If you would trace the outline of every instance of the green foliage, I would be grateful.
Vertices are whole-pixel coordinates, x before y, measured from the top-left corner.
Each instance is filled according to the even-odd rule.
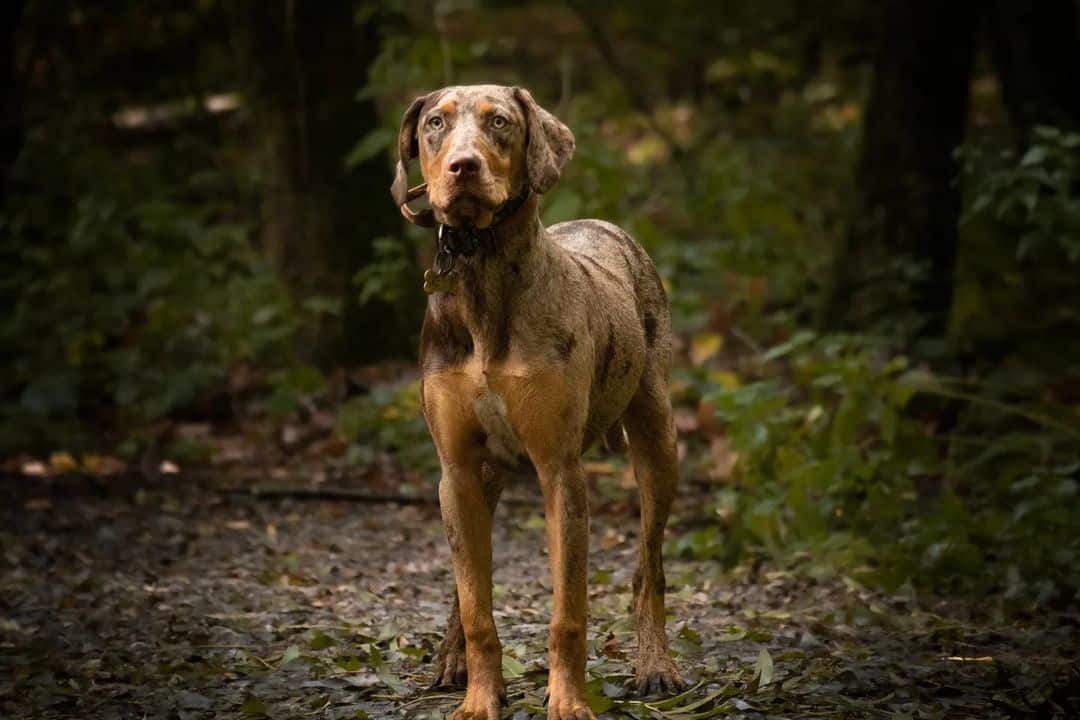
[[[272,418],[282,420],[299,408],[304,400],[321,392],[325,386],[324,378],[317,368],[305,365],[297,365],[292,367],[281,368],[270,373],[268,383],[270,391],[264,401],[265,408]]]
[[[316,310],[293,307],[261,253],[250,242],[247,225],[233,220],[227,208],[208,201],[207,196],[228,186],[229,178],[207,171],[197,172],[171,186],[151,177],[136,183],[132,173],[119,170],[114,176],[100,175],[98,182],[69,205],[49,194],[17,196],[2,219],[4,256],[9,260],[3,289],[13,297],[13,308],[0,325],[0,343],[19,350],[4,367],[2,393],[16,402],[4,405],[0,448],[98,447],[170,414],[193,409],[225,385],[230,371],[239,366],[258,367],[288,361],[298,326]],[[55,163],[62,171],[77,176],[79,169],[39,148],[30,149],[47,157],[27,160]]]
[[[1001,592],[1016,602],[1067,598],[1080,587],[1076,565],[1080,544],[1074,529],[1080,521],[1080,503],[1075,502],[1080,455],[1080,422],[1059,422],[1053,416],[995,400],[988,389],[960,393],[951,380],[909,367],[904,357],[891,357],[878,346],[859,338],[802,334],[764,354],[760,380],[735,387],[700,376],[689,387],[726,427],[732,450],[738,454],[732,486],[718,490],[712,510],[720,523],[675,541],[670,550],[694,557],[712,557],[731,564],[759,553],[796,562],[810,558],[810,572],[842,571],[894,590],[907,583],[939,591]],[[959,427],[993,440],[935,435],[918,407],[945,399],[966,402]]]
[[[958,344],[966,343],[975,347],[1008,348],[1014,355],[1011,372],[1003,365],[1000,370],[1013,376],[1000,379],[1010,384],[1025,374],[1040,373],[1050,377],[1066,378],[1080,376],[1080,366],[1075,361],[1080,341],[1078,327],[1076,271],[1080,250],[1080,134],[1043,126],[1032,131],[1027,149],[1021,152],[985,140],[959,149],[966,200],[962,223],[963,232],[952,317],[953,332]]]
[[[965,174],[971,183],[972,201],[965,217],[970,220],[988,216],[1013,232],[1017,259],[1060,251],[1071,263],[1080,259],[1080,194],[1075,190],[1080,179],[1080,135],[1052,127],[1038,127],[1033,132],[1031,142],[1024,153],[970,145],[959,151]]]
[[[336,428],[338,433],[349,442],[347,461],[352,464],[365,467],[372,464],[379,453],[392,453],[403,466],[429,477],[437,476],[438,464],[427,428],[420,411],[419,382],[411,381],[397,384],[376,386],[367,394],[345,401],[339,409]]]
[[[375,258],[356,273],[353,279],[354,283],[359,289],[359,298],[362,305],[374,299],[380,299],[392,304],[408,293],[417,291],[412,280],[414,274],[413,267],[415,260],[407,250],[407,245],[398,238],[386,237],[378,237],[373,242]]]

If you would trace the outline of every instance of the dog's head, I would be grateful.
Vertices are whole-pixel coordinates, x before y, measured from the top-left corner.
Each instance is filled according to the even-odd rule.
[[[399,206],[406,201],[408,186],[407,168],[411,158],[418,156],[433,210],[438,221],[453,226],[489,227],[500,204],[528,190],[543,194],[556,182],[574,150],[574,136],[565,125],[537,104],[529,92],[521,88],[489,85],[447,87],[415,99],[403,116],[398,143],[399,159],[392,193]]]

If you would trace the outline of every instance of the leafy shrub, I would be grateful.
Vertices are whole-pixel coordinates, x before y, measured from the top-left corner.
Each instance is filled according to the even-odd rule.
[[[1031,143],[1022,155],[1010,149],[999,150],[977,146],[968,146],[959,151],[965,177],[972,183],[972,200],[964,217],[968,220],[989,216],[1001,225],[1014,231],[1016,258],[1021,259],[1058,250],[1072,263],[1080,259],[1080,194],[1076,191],[1080,178],[1080,134],[1066,132],[1054,127],[1038,127],[1033,131]]]
[[[893,590],[907,583],[936,590],[1001,591],[1016,600],[1060,599],[1080,590],[1080,574],[1076,569],[1080,540],[1073,530],[1080,521],[1080,503],[1076,503],[1080,430],[1027,407],[997,402],[988,390],[960,391],[955,382],[909,366],[904,357],[891,357],[866,339],[803,334],[763,355],[763,378],[735,387],[700,376],[695,385],[704,407],[713,409],[738,457],[731,485],[717,491],[712,509],[723,531],[675,542],[671,551],[735,562],[754,554],[793,560],[809,559],[815,572],[843,571]],[[936,434],[911,404],[916,395],[963,400],[968,409],[957,426],[989,440]]]
[[[393,453],[404,467],[428,477],[437,476],[438,463],[430,436],[420,410],[420,390],[418,380],[373,387],[370,393],[347,400],[339,407],[336,430],[349,444],[347,459],[351,464],[365,466],[372,464],[379,453]]]
[[[241,195],[222,174],[201,169],[182,179],[164,179],[140,169],[92,162],[95,151],[84,148],[57,156],[48,149],[32,145],[22,162],[37,165],[55,193],[29,193],[13,198],[0,221],[7,270],[2,292],[12,298],[12,310],[0,323],[0,343],[13,351],[5,359],[0,391],[8,400],[0,411],[0,451],[65,448],[76,450],[122,442],[129,429],[146,426],[167,415],[201,408],[227,386],[229,372],[240,365],[278,367],[291,363],[293,336],[308,310],[292,306],[265,259],[250,241],[248,227],[235,219],[229,207],[211,199],[227,193]],[[92,167],[100,176],[80,188],[79,178]],[[70,204],[62,194],[65,188],[76,194]],[[112,167],[112,174],[99,172],[101,167]]]

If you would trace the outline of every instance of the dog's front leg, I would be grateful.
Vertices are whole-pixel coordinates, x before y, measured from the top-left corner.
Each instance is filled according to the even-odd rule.
[[[460,604],[455,587],[453,591],[452,608],[444,638],[436,654],[434,674],[430,688],[465,687],[467,679],[465,636],[460,617]],[[492,463],[484,463],[482,467],[484,496],[489,513],[494,516],[503,487],[503,479],[497,468]]]
[[[462,463],[444,462],[443,476],[439,486],[439,495],[443,519],[451,551],[460,610],[460,619],[465,636],[468,683],[464,702],[451,716],[451,720],[498,720],[501,706],[505,701],[505,687],[501,671],[501,650],[492,615],[492,549],[491,542],[492,516],[485,498],[479,461]]]
[[[588,499],[584,473],[579,459],[575,457],[548,465],[537,465],[544,498],[547,537],[554,595],[554,610],[550,626],[549,649],[548,720],[596,720],[586,702],[585,683],[587,608],[588,526]]]

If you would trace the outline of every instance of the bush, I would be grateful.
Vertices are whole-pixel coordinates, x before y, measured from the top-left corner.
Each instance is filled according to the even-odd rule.
[[[24,165],[36,166],[39,180],[53,191],[15,195],[0,220],[6,269],[2,293],[11,297],[11,310],[0,323],[0,341],[6,349],[0,388],[6,401],[0,413],[0,451],[78,450],[119,444],[131,429],[143,428],[168,415],[202,409],[225,389],[230,370],[240,366],[278,366],[290,363],[292,339],[305,311],[292,306],[268,265],[249,240],[249,229],[220,197],[242,197],[232,179],[214,171],[192,170],[186,178],[163,178],[140,167],[108,162],[86,147],[58,151],[32,144],[22,158]]]
[[[844,572],[893,590],[907,583],[936,591],[1003,592],[1012,600],[1037,601],[1068,598],[1080,589],[1079,540],[1074,530],[1080,523],[1076,476],[1080,461],[1080,431],[1046,410],[996,400],[990,388],[975,388],[910,367],[904,357],[890,357],[879,345],[861,338],[803,334],[763,355],[760,380],[736,386],[699,374],[691,391],[725,428],[737,461],[729,484],[717,491],[711,509],[722,531],[673,545],[673,552],[721,558],[729,564],[762,554],[781,561],[810,560],[812,572]],[[933,421],[920,415],[916,397],[963,403],[954,434],[936,433]]]

